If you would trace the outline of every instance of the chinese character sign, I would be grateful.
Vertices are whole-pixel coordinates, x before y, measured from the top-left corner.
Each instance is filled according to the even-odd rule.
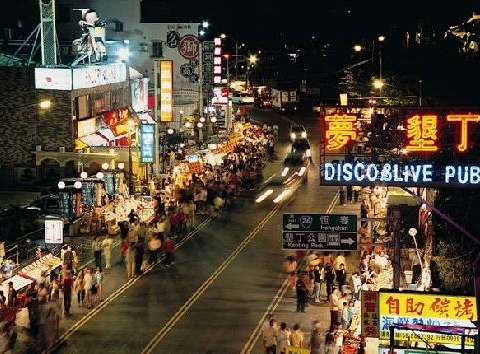
[[[325,121],[327,124],[327,129],[325,135],[327,142],[326,150],[336,150],[344,147],[350,142],[355,140],[357,136],[356,129],[354,124],[357,119],[355,115],[330,115],[325,117]]]
[[[466,296],[448,295],[437,293],[397,293],[379,292],[379,321],[380,339],[389,339],[389,327],[393,325],[404,325],[411,326],[415,325],[426,326],[430,328],[441,327],[469,327],[478,317],[476,301],[474,296]],[[420,335],[425,337],[431,343],[452,343],[456,344],[460,343],[461,338],[457,335],[453,335],[437,334],[429,332],[424,332]],[[395,339],[402,339],[409,334],[407,330],[395,330]]]
[[[379,332],[378,305],[379,307],[378,298],[378,292],[374,291],[361,291],[361,328],[362,336],[366,337],[379,338]]]

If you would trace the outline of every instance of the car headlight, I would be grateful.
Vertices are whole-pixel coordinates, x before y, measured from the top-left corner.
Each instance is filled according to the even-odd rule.
[[[306,138],[307,136],[306,130],[305,132],[304,130],[301,134],[302,139],[303,138]]]
[[[290,135],[291,139],[295,139],[296,138],[296,134],[295,133],[291,133]]]

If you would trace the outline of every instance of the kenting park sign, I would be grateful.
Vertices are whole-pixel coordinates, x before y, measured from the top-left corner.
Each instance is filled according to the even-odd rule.
[[[450,187],[480,187],[480,108],[475,109],[411,107],[378,107],[372,108],[333,107],[324,109],[321,115],[324,137],[321,148],[320,181],[321,185],[360,185],[385,184],[395,186]]]

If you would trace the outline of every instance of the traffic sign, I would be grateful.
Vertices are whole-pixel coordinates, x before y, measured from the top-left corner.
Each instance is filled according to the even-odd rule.
[[[303,214],[283,213],[283,224],[282,239],[283,249],[323,250],[334,251],[344,251],[357,250],[358,246],[357,237],[357,215],[333,214],[317,214],[301,213]]]

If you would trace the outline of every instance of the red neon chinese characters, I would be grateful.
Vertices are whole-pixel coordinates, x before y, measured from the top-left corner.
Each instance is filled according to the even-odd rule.
[[[473,314],[472,310],[474,305],[469,299],[465,299],[463,303],[459,301],[457,301],[457,303],[454,307],[456,314],[457,318],[466,318],[470,320],[474,319],[473,318]]]
[[[431,115],[422,116],[416,115],[407,119],[407,136],[409,140],[406,147],[406,151],[424,151],[433,152],[438,150],[438,146],[436,145],[437,137],[437,116]]]
[[[327,140],[327,150],[335,150],[343,147],[347,145],[350,140],[355,140],[357,135],[354,126],[354,122],[356,122],[357,118],[356,116],[342,115],[335,115],[331,116],[325,116],[325,121],[329,123],[326,131],[325,136]]]
[[[461,123],[460,138],[460,143],[461,144],[457,145],[458,151],[462,152],[466,150],[468,147],[468,122],[479,122],[480,120],[480,116],[478,115],[448,115],[447,117],[447,121],[454,122],[459,122]]]

